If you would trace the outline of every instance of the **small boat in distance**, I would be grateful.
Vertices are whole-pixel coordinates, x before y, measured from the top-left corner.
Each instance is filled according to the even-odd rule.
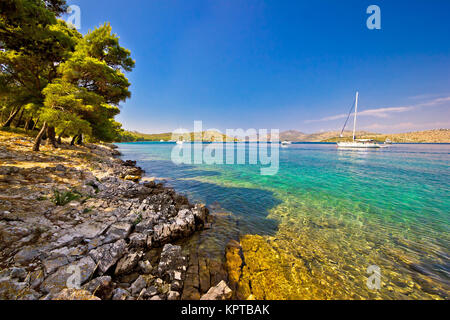
[[[282,140],[281,145],[289,145],[293,143],[289,141],[288,141],[283,141]]]
[[[182,144],[185,142],[183,140],[180,140],[176,141],[176,144]]]
[[[371,139],[356,139],[356,126],[357,114],[358,104],[359,92],[356,92],[355,105],[354,119],[353,132],[353,137],[352,141],[348,142],[337,142],[337,146],[340,148],[379,148],[381,147],[375,140]],[[343,137],[343,133],[344,131],[352,110],[353,110],[353,105],[346,120],[346,121],[340,135],[341,139]]]
[[[390,139],[386,139],[384,143],[385,144],[390,144],[388,145],[392,144],[392,141]]]

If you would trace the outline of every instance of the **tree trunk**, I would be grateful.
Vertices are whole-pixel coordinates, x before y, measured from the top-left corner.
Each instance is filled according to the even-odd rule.
[[[22,110],[16,124],[16,128],[19,128],[21,123],[25,108],[22,108]]]
[[[47,130],[47,124],[48,123],[44,122],[42,127],[40,131],[36,137],[35,140],[33,147],[33,151],[39,151],[40,144],[43,136],[44,134]]]
[[[18,108],[12,112],[12,113],[5,123],[2,126],[5,128],[10,127],[11,124],[14,119],[21,109],[21,107]]]
[[[27,131],[31,129],[34,124],[32,117],[30,117],[26,122],[24,128]]]
[[[35,130],[37,125],[39,121],[39,117],[40,119],[39,115],[38,117],[34,123],[33,128],[32,126],[32,130]]]
[[[79,134],[77,138],[76,143],[79,145],[83,145],[83,135],[81,134]]]
[[[77,135],[73,136],[73,137],[70,144],[72,146],[74,146],[75,142],[76,138],[77,140],[78,135]]]
[[[63,129],[63,130],[60,134],[57,141],[59,142],[57,143],[61,145],[62,143],[62,136],[64,135],[65,129]]]
[[[58,148],[58,147],[56,143],[56,137],[55,128],[52,126],[48,126],[47,129],[47,135],[48,139],[47,144],[49,144],[53,146],[53,148]]]

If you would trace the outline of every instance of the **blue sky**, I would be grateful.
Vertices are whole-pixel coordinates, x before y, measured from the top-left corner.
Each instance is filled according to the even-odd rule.
[[[126,128],[148,133],[172,131],[180,126],[192,130],[194,120],[202,120],[205,128],[216,128],[223,131],[227,128],[274,128],[282,130],[294,129],[306,132],[341,129],[357,89],[360,93],[360,109],[359,128],[376,132],[401,132],[434,128],[450,128],[450,0],[418,1],[385,1],[375,0],[259,1],[215,0],[207,1],[185,0],[130,0],[126,1],[106,0],[69,0],[68,4],[77,4],[81,9],[81,32],[85,33],[106,21],[110,21],[114,32],[120,36],[122,45],[130,49],[137,66],[128,76],[132,84],[132,98],[121,104],[122,111],[118,119]],[[366,27],[367,7],[374,4],[381,8],[381,30],[370,30]]]

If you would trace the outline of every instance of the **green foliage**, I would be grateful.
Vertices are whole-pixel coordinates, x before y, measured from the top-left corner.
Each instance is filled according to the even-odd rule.
[[[88,213],[92,211],[92,208],[84,208],[83,210],[83,214],[84,214]]]
[[[130,71],[134,66],[134,62],[130,57],[130,52],[119,45],[118,37],[111,33],[111,28],[108,23],[88,33],[77,45],[75,51],[67,61],[61,64],[58,70],[61,74],[61,81],[59,85],[67,88],[68,98],[72,101],[78,115],[84,120],[88,122],[92,130],[88,141],[114,141],[121,128],[121,124],[113,120],[120,112],[118,104],[126,99],[131,95],[128,89],[130,84],[121,70]],[[80,106],[74,101],[80,98]]]
[[[40,121],[55,129],[57,134],[71,136],[83,134],[88,141],[113,141],[121,131],[121,124],[115,121],[114,117],[120,113],[119,104],[131,96],[129,89],[130,84],[124,73],[132,70],[135,64],[131,57],[130,51],[120,46],[118,36],[112,33],[110,24],[105,24],[91,31],[83,37],[80,33],[56,17],[66,9],[65,0],[1,0],[0,6],[0,108],[2,119],[11,114],[13,118],[19,109],[27,119],[39,117]]]
[[[129,50],[122,48],[119,44],[119,38],[116,34],[112,34],[112,29],[109,23],[105,23],[104,25],[88,33],[85,37],[85,48],[91,57],[104,62],[110,67],[114,69],[120,68],[125,71],[130,71],[134,68],[135,62],[131,59]]]
[[[43,105],[44,96],[42,90],[58,76],[57,68],[60,63],[69,58],[74,49],[76,44],[82,37],[76,30],[69,28],[64,21],[57,20],[56,16],[65,10],[65,1],[61,0],[2,0],[0,6],[0,103],[11,111],[12,117],[19,114],[28,118],[35,116],[37,112]],[[23,105],[33,104],[34,108],[22,109]]]
[[[136,219],[133,223],[134,227],[135,226],[141,222],[143,218],[141,213],[139,213]]]
[[[117,134],[116,141],[121,142],[132,142],[141,141],[139,136],[129,131],[123,130],[122,130]]]
[[[52,198],[52,202],[59,206],[63,206],[72,201],[81,198],[82,195],[79,192],[71,190],[69,191],[63,191],[61,192],[57,190],[54,190],[54,193]]]
[[[56,16],[67,10],[65,0],[2,0],[0,3],[0,24],[2,47],[10,50],[19,51],[28,55],[49,55],[52,48],[48,46],[52,44],[53,36],[55,36],[48,27],[57,23]],[[43,47],[47,44],[47,48]],[[45,49],[49,50],[46,53]]]
[[[82,133],[88,135],[92,132],[89,122],[85,121],[75,114],[65,111],[57,110],[49,108],[44,108],[41,114],[41,118],[43,121],[47,121],[48,124],[56,128],[56,133],[61,134],[63,133],[70,136]]]

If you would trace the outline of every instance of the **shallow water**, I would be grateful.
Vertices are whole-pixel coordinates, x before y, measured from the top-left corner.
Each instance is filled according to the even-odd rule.
[[[449,235],[450,187],[450,144],[399,144],[377,150],[338,150],[334,144],[294,144],[280,150],[280,168],[275,176],[260,175],[260,167],[256,165],[176,165],[170,160],[174,143],[118,143],[124,159],[135,159],[149,176],[165,179],[167,184],[188,196],[190,200],[204,202],[210,207],[218,222],[214,232],[205,233],[202,248],[210,256],[223,257],[225,246],[230,239],[241,240],[247,265],[243,270],[243,281],[251,282],[252,294],[258,299],[339,299],[343,298],[428,299],[449,298],[450,278]],[[381,273],[381,289],[369,289],[366,283],[369,276],[366,269],[372,265],[379,266]],[[256,144],[236,144],[237,148],[257,148]]]

